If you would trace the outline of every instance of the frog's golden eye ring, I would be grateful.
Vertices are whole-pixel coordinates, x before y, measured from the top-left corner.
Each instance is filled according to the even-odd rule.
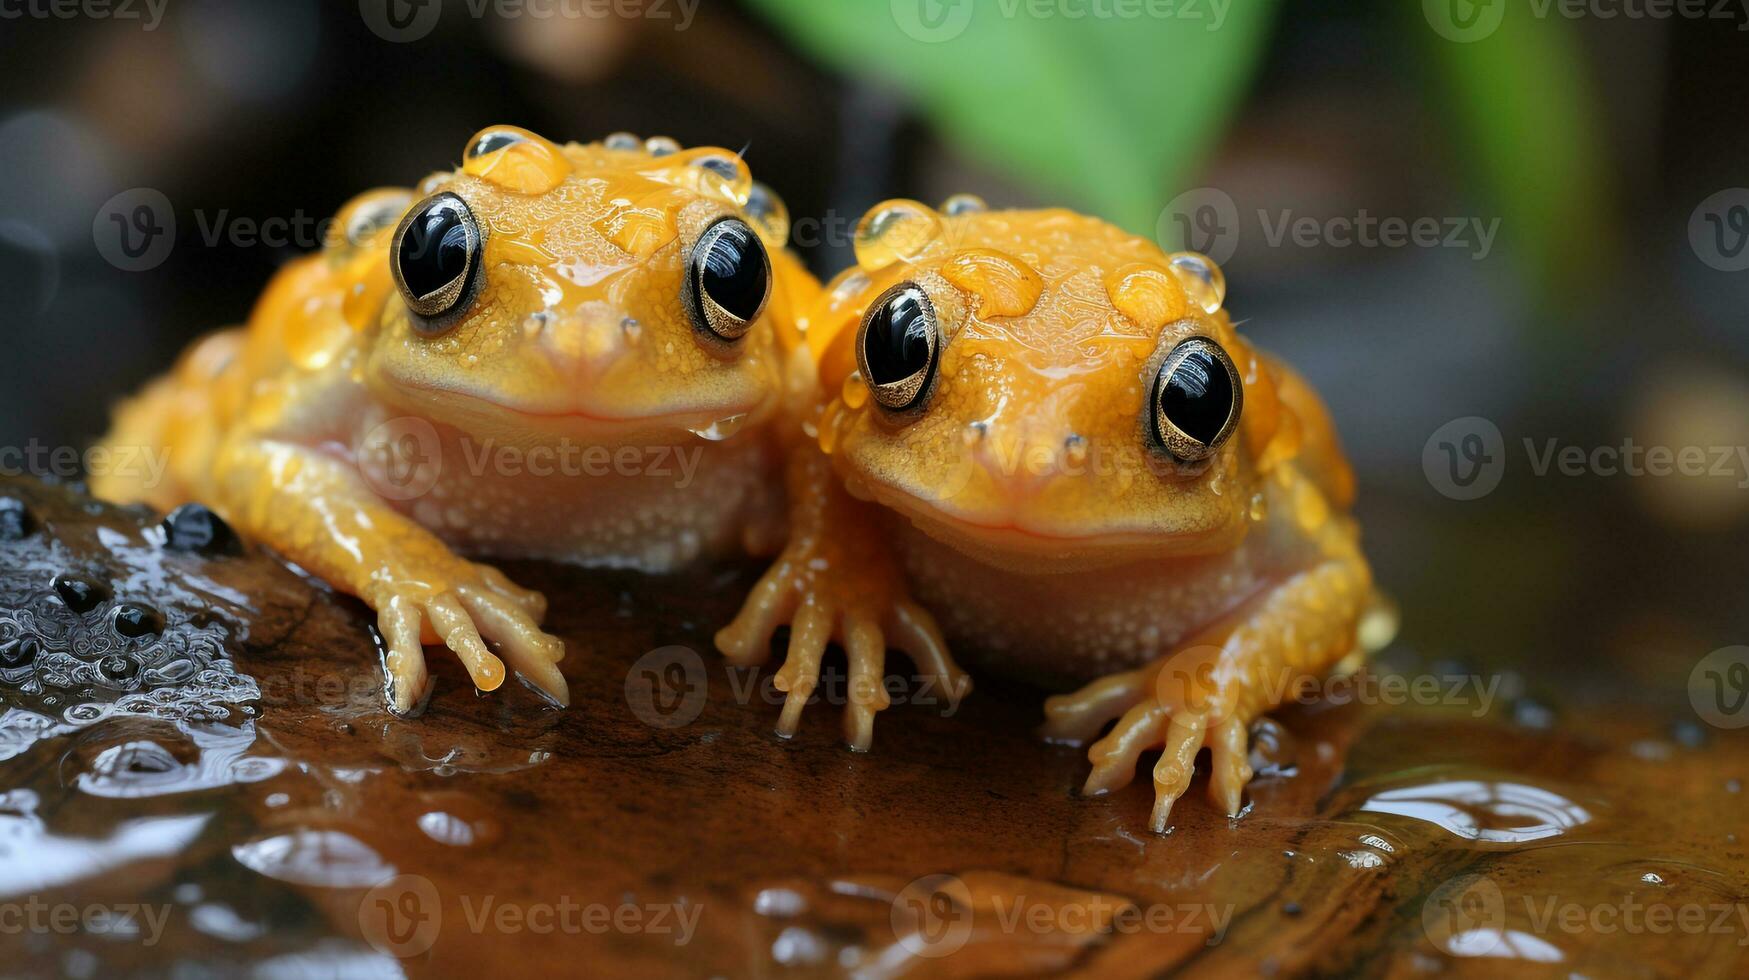
[[[1243,390],[1238,370],[1224,348],[1207,337],[1192,337],[1178,344],[1165,359],[1156,378],[1151,403],[1152,431],[1160,446],[1178,460],[1189,464],[1212,456],[1235,430],[1242,410]]]
[[[431,333],[446,329],[453,314],[466,308],[477,288],[485,236],[465,202],[455,193],[441,192],[416,205],[399,224],[392,242],[390,258],[393,276],[408,306],[417,317],[415,325],[424,332]]]
[[[922,404],[934,379],[941,345],[937,314],[925,291],[914,283],[902,282],[883,292],[870,306],[862,322],[856,347],[859,368],[876,402],[889,411],[904,412]]]
[[[697,329],[721,341],[733,342],[744,336],[764,310],[772,288],[771,262],[760,239],[744,221],[725,217],[707,228],[692,249],[682,293],[682,300]]]

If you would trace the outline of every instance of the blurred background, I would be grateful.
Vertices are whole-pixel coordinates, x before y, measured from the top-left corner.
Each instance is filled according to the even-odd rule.
[[[0,389],[0,465],[58,469],[53,459],[16,450],[83,446],[102,432],[110,403],[158,372],[197,334],[241,320],[274,268],[320,243],[320,223],[353,194],[455,165],[467,136],[488,123],[518,123],[556,139],[593,140],[618,129],[743,150],[755,174],[787,199],[800,252],[823,275],[844,266],[855,218],[881,198],[979,193],[996,206],[1072,204],[1174,247],[1197,247],[1225,264],[1231,309],[1249,334],[1299,366],[1329,400],[1360,477],[1359,515],[1381,580],[1404,606],[1403,644],[1425,657],[1524,665],[1571,699],[1599,684],[1682,705],[1689,666],[1712,649],[1749,639],[1744,552],[1749,532],[1749,50],[1745,4],[1415,0],[310,0],[0,1],[0,273],[7,330]],[[1705,472],[1667,475],[1640,447],[1701,448]],[[1548,452],[1585,457],[1566,473]]]

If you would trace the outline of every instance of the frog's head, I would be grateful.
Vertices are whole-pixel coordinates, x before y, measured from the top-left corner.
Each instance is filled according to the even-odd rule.
[[[775,276],[800,270],[780,252],[789,222],[780,201],[754,182],[737,154],[715,148],[681,149],[673,140],[616,134],[599,143],[559,146],[525,130],[502,126],[485,129],[467,143],[459,169],[435,174],[396,202],[381,191],[341,213],[349,238],[359,224],[378,246],[380,312],[369,345],[366,379],[403,406],[471,432],[681,435],[760,415],[774,405],[780,367],[769,304]],[[378,213],[399,203],[393,219],[371,223],[371,201]]]
[[[1253,516],[1258,469],[1249,445],[1267,444],[1275,415],[1273,387],[1222,309],[1224,281],[1212,261],[1192,253],[1164,254],[1155,244],[1069,210],[988,211],[974,198],[961,197],[935,210],[913,201],[889,201],[865,215],[857,233],[858,266],[832,281],[805,325],[820,361],[823,390],[835,397],[821,416],[821,441],[854,492],[902,512],[927,533],[987,562],[1023,567],[1043,557],[1092,567],[1153,555],[1208,553],[1233,545]]]

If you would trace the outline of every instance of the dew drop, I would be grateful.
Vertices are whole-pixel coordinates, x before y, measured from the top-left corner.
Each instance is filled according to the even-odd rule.
[[[940,234],[941,226],[938,214],[915,200],[896,199],[878,205],[866,213],[858,225],[854,237],[854,250],[858,265],[865,270],[879,270],[900,261],[916,261]]]
[[[1169,257],[1170,268],[1179,278],[1191,300],[1195,302],[1207,313],[1212,314],[1219,310],[1224,302],[1226,286],[1224,275],[1216,264],[1206,256],[1193,252],[1178,252]]]
[[[942,213],[949,216],[957,216],[967,214],[984,212],[989,208],[984,199],[978,195],[967,193],[959,193],[948,198],[943,204],[941,208]]]
[[[688,429],[695,435],[709,441],[722,441],[731,438],[744,427],[749,416],[746,412],[716,420],[706,427]]]

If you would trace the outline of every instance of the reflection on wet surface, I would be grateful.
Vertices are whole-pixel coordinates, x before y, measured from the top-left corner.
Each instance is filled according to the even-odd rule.
[[[439,688],[422,718],[400,719],[383,710],[367,615],[252,550],[205,555],[166,547],[155,515],[85,506],[59,488],[0,483],[30,509],[29,533],[0,543],[0,632],[38,647],[0,675],[0,917],[12,970],[92,976],[124,968],[276,976],[494,972],[513,957],[528,969],[659,976],[947,976],[1024,974],[1494,974],[1507,965],[1595,976],[1741,975],[1749,932],[1749,856],[1740,842],[1749,746],[1736,732],[1692,725],[1679,668],[1671,690],[1620,692],[1626,708],[1530,699],[1535,663],[1489,702],[1375,703],[1368,697],[1298,706],[1257,727],[1249,812],[1229,822],[1193,787],[1165,838],[1143,830],[1152,799],[1142,788],[1081,800],[1082,754],[1038,741],[1039,694],[986,678],[951,718],[921,703],[887,711],[870,755],[843,751],[833,705],[807,712],[795,740],[775,739],[760,691],[711,657],[709,640],[757,569],[738,565],[667,580],[521,565],[512,574],[553,597],[552,628],[567,639],[574,707],[559,712],[515,685],[478,697],[449,658],[432,658]],[[130,637],[113,629],[121,604],[149,607],[156,631]],[[75,613],[52,585],[63,574],[92,586]],[[666,670],[628,679],[634,661],[663,647]],[[1430,670],[1392,651],[1376,673]],[[79,927],[55,927],[57,908]]]

